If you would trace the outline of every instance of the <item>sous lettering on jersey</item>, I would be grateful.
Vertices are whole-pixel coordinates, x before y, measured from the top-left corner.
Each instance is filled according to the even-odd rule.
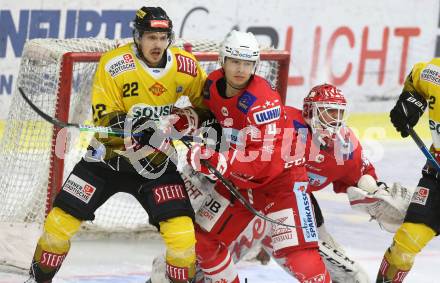
[[[281,112],[281,108],[278,104],[278,106],[263,110],[253,113],[253,116],[256,124],[264,124],[272,122],[278,120],[280,117]]]
[[[71,174],[63,186],[62,190],[65,191],[70,194],[79,199],[85,203],[89,203],[89,202],[96,190],[96,188],[90,184],[76,176]]]
[[[197,223],[204,229],[209,232],[220,218],[230,203],[229,200],[224,197],[214,190],[212,190],[206,197],[202,205],[197,212],[195,216]]]
[[[110,60],[105,66],[105,68],[109,73],[112,77],[116,77],[118,75],[127,71],[134,70],[136,69],[136,67],[132,54],[128,53],[116,57]]]
[[[246,91],[238,98],[237,103],[237,108],[242,112],[246,114],[248,113],[250,107],[254,104],[257,99],[255,96],[250,93]]]
[[[181,54],[176,54],[177,67],[177,71],[183,73],[187,74],[191,76],[196,77],[197,75],[197,65],[195,61],[191,58],[183,55]]]
[[[417,187],[416,190],[413,195],[411,201],[412,203],[416,203],[422,205],[426,205],[427,200],[429,195],[429,189],[424,187]]]
[[[166,115],[170,115],[173,108],[173,104],[159,106],[155,106],[144,104],[135,104],[137,105],[133,105],[129,112],[135,118],[145,117],[145,118],[153,120],[157,120],[162,116]]]
[[[288,247],[293,247],[299,245],[298,235],[296,229],[289,227],[284,226],[275,224],[271,224],[271,232],[272,244],[275,251]],[[293,226],[295,226],[294,215],[293,209],[289,208],[267,214],[267,216],[281,223]]]
[[[437,85],[440,85],[440,67],[435,65],[429,64],[423,69],[420,75],[420,79],[426,81],[433,83]]]
[[[304,236],[305,242],[313,242],[318,240],[318,236],[317,232],[316,223],[312,206],[309,195],[306,192],[307,187],[308,183],[306,182],[295,182],[293,190],[295,195],[298,207],[298,211],[301,224]]]

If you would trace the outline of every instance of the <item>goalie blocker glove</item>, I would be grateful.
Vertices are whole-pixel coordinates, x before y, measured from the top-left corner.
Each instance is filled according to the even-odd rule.
[[[396,129],[400,133],[402,137],[406,137],[409,135],[407,130],[409,125],[411,127],[415,126],[427,107],[427,103],[425,99],[421,95],[416,92],[403,91],[398,100],[396,104],[390,113],[390,118],[392,123]]]

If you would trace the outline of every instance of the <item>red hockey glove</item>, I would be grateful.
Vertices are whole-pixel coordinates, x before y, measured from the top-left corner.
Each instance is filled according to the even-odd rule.
[[[170,115],[162,116],[157,123],[158,129],[165,133],[169,134],[173,133],[173,128],[178,131],[182,135],[191,135],[198,127],[199,120],[198,115],[195,110],[190,107],[184,108],[174,108]]]
[[[219,179],[212,173],[210,171],[207,167],[202,164],[201,160],[205,160],[220,172],[223,176],[227,177],[227,161],[225,156],[221,153],[217,152],[211,148],[205,146],[195,145],[188,151],[187,156],[187,160],[190,165],[194,168],[194,170],[199,172],[205,175],[209,178],[213,180]]]

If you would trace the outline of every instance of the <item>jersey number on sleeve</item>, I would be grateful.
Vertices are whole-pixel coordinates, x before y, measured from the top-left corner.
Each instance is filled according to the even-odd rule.
[[[101,119],[103,115],[103,113],[106,109],[106,105],[102,104],[97,104],[96,106],[92,105],[92,110],[94,121],[95,122],[99,121],[97,120],[100,119]]]

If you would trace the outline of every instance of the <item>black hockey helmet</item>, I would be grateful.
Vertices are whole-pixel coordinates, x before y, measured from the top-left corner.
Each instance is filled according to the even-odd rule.
[[[134,28],[139,34],[139,38],[143,32],[147,31],[156,32],[167,32],[169,40],[171,40],[173,36],[173,27],[172,22],[164,10],[160,7],[146,7],[144,6],[137,10],[136,15],[134,22]]]

